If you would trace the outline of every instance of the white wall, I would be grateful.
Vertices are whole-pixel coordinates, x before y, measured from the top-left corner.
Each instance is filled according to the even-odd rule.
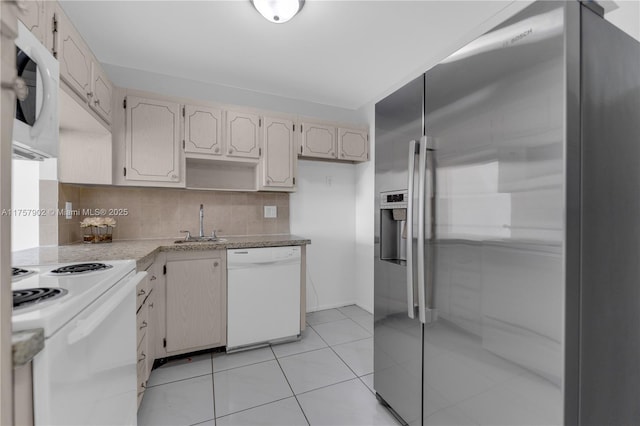
[[[103,64],[105,70],[109,77],[115,85],[122,87],[153,92],[166,95],[222,103],[232,104],[319,118],[323,119],[358,123],[359,116],[356,111],[347,109],[256,92],[244,89],[196,81],[107,64]]]
[[[312,243],[307,248],[307,310],[312,311],[356,303],[355,279],[356,273],[356,215],[354,198],[356,194],[355,179],[356,171],[354,166],[349,164],[309,161],[298,161],[298,190],[290,196],[290,233],[310,238]]]
[[[356,304],[373,313],[374,295],[374,267],[373,263],[374,249],[374,213],[375,149],[375,104],[372,103],[358,110],[361,115],[363,121],[371,123],[369,131],[371,144],[370,151],[370,161],[356,165],[356,191],[355,204],[356,226],[355,234],[356,254],[356,273],[355,282]]]
[[[12,198],[11,203],[13,214],[11,218],[12,251],[20,250],[39,246],[39,217],[34,214],[25,214],[25,211],[39,210],[39,174],[40,162],[36,161],[18,160],[14,159],[12,163]]]
[[[616,0],[615,2],[618,6],[618,8],[605,14],[605,19],[606,19],[631,36],[640,42],[640,0]]]

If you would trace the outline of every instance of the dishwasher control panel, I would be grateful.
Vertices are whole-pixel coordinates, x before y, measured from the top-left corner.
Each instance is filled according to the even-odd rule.
[[[239,249],[227,249],[227,260],[228,268],[232,268],[239,265],[257,264],[266,263],[299,261],[301,254],[301,246],[285,246],[281,247],[269,247],[261,248]]]

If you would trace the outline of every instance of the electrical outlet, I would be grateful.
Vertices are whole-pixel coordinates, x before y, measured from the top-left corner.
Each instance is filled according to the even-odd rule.
[[[277,206],[264,206],[264,218],[276,218],[277,216]]]

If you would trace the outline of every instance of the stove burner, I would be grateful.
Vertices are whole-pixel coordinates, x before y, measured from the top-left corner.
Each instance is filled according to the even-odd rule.
[[[74,264],[61,267],[51,271],[52,274],[59,275],[72,275],[90,272],[103,270],[107,269],[112,268],[112,265],[101,263],[83,263],[81,264]]]
[[[32,274],[36,272],[29,270],[26,269],[13,267],[12,270],[12,278],[19,278],[27,276]]]
[[[14,309],[26,307],[41,302],[50,300],[64,296],[67,292],[67,290],[59,288],[29,288],[31,289],[17,290],[13,290],[13,305]]]

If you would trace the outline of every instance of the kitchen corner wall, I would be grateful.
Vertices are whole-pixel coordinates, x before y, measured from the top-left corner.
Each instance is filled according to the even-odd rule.
[[[193,235],[197,235],[199,228],[199,205],[204,204],[204,229],[207,236],[215,229],[221,236],[238,235],[256,235],[289,233],[289,193],[271,193],[204,191],[177,189],[141,188],[106,186],[87,186],[59,184],[59,209],[64,209],[67,201],[71,202],[74,215],[70,220],[61,215],[58,220],[58,240],[60,245],[81,241],[83,235],[79,224],[86,215],[86,210],[113,209],[127,214],[98,214],[102,216],[113,216],[118,223],[113,232],[114,240],[166,238],[181,238],[180,230],[189,230]],[[264,205],[277,206],[277,218],[263,218],[263,209]]]

